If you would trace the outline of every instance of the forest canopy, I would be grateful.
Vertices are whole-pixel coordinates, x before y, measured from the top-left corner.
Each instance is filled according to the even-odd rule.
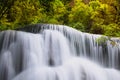
[[[5,30],[11,29],[15,29],[29,24],[43,23],[56,24],[67,25],[72,27],[81,31],[98,34],[101,34],[109,36],[119,36],[120,38],[120,0],[0,0],[0,31]]]

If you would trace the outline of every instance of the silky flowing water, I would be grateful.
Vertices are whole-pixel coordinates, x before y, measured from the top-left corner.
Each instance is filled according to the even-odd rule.
[[[19,29],[15,31],[9,30],[0,32],[0,80],[120,80],[120,40],[115,38],[112,39],[117,43],[114,47],[109,40],[105,44],[104,43],[100,44],[96,41],[101,35],[90,34],[81,32],[66,26],[61,25],[43,24],[38,24],[34,25],[30,25],[24,28]]]

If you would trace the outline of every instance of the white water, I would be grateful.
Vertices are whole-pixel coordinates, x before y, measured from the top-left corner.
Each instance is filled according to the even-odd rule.
[[[29,29],[31,30],[28,34],[27,32],[15,31],[4,31],[0,33],[0,80],[120,80],[120,70],[119,72],[120,66],[120,44],[118,39],[117,43],[117,47],[115,46],[110,45],[109,40],[106,44],[108,45],[99,45],[96,41],[97,38],[101,36],[102,35],[96,35],[85,33],[80,32],[71,28],[65,27],[67,26],[53,25],[43,25],[41,26],[37,25],[42,28],[40,30],[34,27],[36,29]]]

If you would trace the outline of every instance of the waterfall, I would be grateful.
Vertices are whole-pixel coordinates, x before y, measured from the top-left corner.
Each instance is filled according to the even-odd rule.
[[[33,25],[30,25],[20,29],[14,30],[9,30],[0,32],[0,80],[120,80],[120,40],[115,38],[111,39],[116,42],[117,46],[113,46],[109,40],[105,44],[107,45],[100,44],[95,40],[102,36],[100,35],[85,33],[81,32],[69,27],[61,25],[43,24],[37,24]]]

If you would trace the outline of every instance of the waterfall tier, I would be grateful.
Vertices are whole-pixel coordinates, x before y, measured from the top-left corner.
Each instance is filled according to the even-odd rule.
[[[100,44],[97,43],[96,39],[100,37],[101,35],[90,34],[81,32],[69,27],[61,25],[43,24],[37,24],[35,25],[30,25],[24,28],[20,29],[16,31],[9,30],[0,32],[0,80],[120,80],[120,70],[119,72],[120,66],[120,40],[118,39],[113,39],[117,44],[117,46],[112,46],[108,40],[106,43],[106,45]]]

